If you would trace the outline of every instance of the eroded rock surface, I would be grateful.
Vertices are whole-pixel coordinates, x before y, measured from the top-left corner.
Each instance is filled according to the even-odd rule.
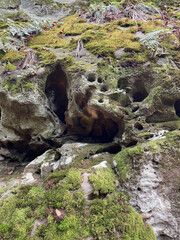
[[[180,139],[179,135],[180,125],[180,96],[179,51],[180,43],[176,33],[178,20],[169,19],[171,33],[164,32],[159,38],[156,51],[144,45],[141,40],[153,31],[169,27],[163,17],[164,12],[159,11],[161,21],[151,12],[158,10],[151,7],[150,17],[136,21],[127,17],[112,21],[104,13],[102,24],[98,24],[99,9],[90,10],[88,15],[85,9],[88,1],[71,1],[57,0],[50,3],[43,1],[4,1],[0,1],[0,8],[10,11],[12,19],[19,9],[36,19],[42,20],[50,18],[53,22],[53,27],[43,24],[43,31],[35,37],[35,32],[23,35],[24,41],[22,47],[8,51],[5,39],[5,31],[9,30],[9,23],[1,21],[0,36],[1,57],[0,66],[0,167],[0,198],[6,199],[0,206],[0,238],[16,239],[17,236],[28,238],[30,231],[32,237],[43,239],[75,238],[90,239],[124,239],[153,240],[179,240],[180,213],[179,190]],[[72,10],[82,16],[73,15],[58,21]],[[34,61],[26,61],[28,53],[32,53]],[[140,3],[141,7],[149,11],[150,7]],[[20,17],[22,24],[29,19]],[[133,3],[130,7],[140,7]],[[82,3],[83,11],[78,10]],[[122,10],[127,4],[122,3]],[[19,189],[14,188],[21,183]],[[127,191],[131,198],[129,202]],[[21,173],[26,166],[21,178]]]
[[[143,218],[154,228],[158,240],[167,239],[178,239],[180,234],[179,229],[179,196],[179,191],[178,184],[180,177],[178,172],[180,155],[179,149],[180,145],[179,133],[175,131],[174,135],[171,133],[166,133],[166,137],[152,140],[148,143],[132,148],[132,152],[129,152],[126,156],[126,163],[131,169],[128,175],[128,179],[125,184],[132,197],[131,200],[132,205],[141,213]],[[114,165],[116,169],[119,169],[119,174],[122,175],[121,165],[117,164],[121,162],[122,151],[115,159],[116,161]]]

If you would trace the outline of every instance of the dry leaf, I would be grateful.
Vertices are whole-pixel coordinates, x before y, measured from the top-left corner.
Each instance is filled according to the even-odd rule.
[[[58,217],[62,216],[61,215],[61,211],[60,211],[57,209],[55,210]]]

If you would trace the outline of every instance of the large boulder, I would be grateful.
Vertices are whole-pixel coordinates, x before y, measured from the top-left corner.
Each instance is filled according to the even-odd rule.
[[[138,209],[145,221],[153,227],[155,231],[158,240],[169,239],[178,240],[180,236],[179,227],[180,222],[179,221],[179,187],[180,175],[177,169],[179,168],[180,150],[180,138],[179,131],[175,131],[170,133],[166,133],[157,137],[146,143],[137,145],[137,146],[125,149],[116,155],[114,159],[114,166],[121,180],[121,182],[125,187],[127,191],[131,194],[131,204],[137,209]]]

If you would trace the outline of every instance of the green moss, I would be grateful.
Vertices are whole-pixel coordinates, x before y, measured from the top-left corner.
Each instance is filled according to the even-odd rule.
[[[86,24],[86,20],[78,17],[78,15],[74,15],[67,17],[63,19],[62,20],[63,23],[62,27],[63,31],[66,36],[72,36],[79,35],[86,31],[90,29],[96,29],[100,28],[96,25],[91,24],[87,23]]]
[[[95,173],[88,176],[89,181],[92,183],[94,190],[94,194],[98,195],[101,194],[105,194],[113,192],[116,188],[115,180],[115,176],[111,169],[107,168],[101,168],[99,169],[95,169]]]
[[[128,18],[125,18],[121,19],[118,21],[118,25],[122,27],[125,27],[136,26],[136,21],[133,20]]]
[[[18,79],[14,78],[11,78],[11,77],[4,80],[2,83],[3,88],[8,91],[12,93],[10,94],[14,94],[24,91],[22,90],[26,91],[30,91],[34,90],[35,86],[35,84],[31,82],[30,81],[27,76],[22,76],[22,77]]]
[[[45,50],[41,49],[42,50],[36,51],[37,56],[38,55],[40,62],[41,60],[40,66],[45,66],[50,65],[54,63],[55,63],[57,58],[55,53],[49,50]]]
[[[46,182],[49,180],[53,179],[55,184],[59,182],[61,180],[66,176],[67,170],[59,170],[61,171],[56,170],[48,176],[45,181]]]
[[[71,168],[73,169],[70,169],[63,181],[63,185],[66,189],[73,190],[78,189],[80,186],[82,178],[81,177],[81,171]]]
[[[53,30],[49,30],[44,31],[39,35],[31,39],[28,44],[29,47],[34,49],[44,47],[61,48],[61,47],[65,48],[69,45],[68,41],[67,41],[59,36],[59,32],[61,32],[56,28],[54,29],[54,27]]]
[[[85,48],[94,54],[97,54],[101,56],[113,56],[115,51],[120,48],[126,48],[127,50],[134,51],[140,51],[140,44],[137,40],[135,36],[131,33],[129,33],[126,31],[122,31],[118,29],[113,31],[110,34],[109,31],[102,27],[96,34],[88,32],[86,36],[86,32],[82,37],[82,39],[86,39],[86,41],[89,40],[85,45]]]
[[[144,151],[141,145],[138,145],[134,147],[130,147],[125,149],[120,152],[114,157],[114,161],[117,163],[117,167],[119,174],[119,178],[121,182],[124,182],[126,179],[127,174],[131,168],[131,159],[132,161],[134,157],[140,157],[143,153]]]
[[[105,240],[112,239],[117,239],[117,236],[123,240],[131,239],[136,240],[154,240],[156,239],[155,235],[150,227],[144,223],[141,217],[137,214],[133,208],[128,205],[127,197],[122,193],[118,193],[108,197],[106,200],[102,200],[98,199],[93,201],[90,208],[90,214],[89,219],[90,223],[90,231],[96,238]]]
[[[0,21],[0,30],[3,29],[9,28],[8,27],[8,26],[6,22],[4,21]]]
[[[166,129],[172,131],[177,129],[178,130],[179,129],[180,131],[180,120],[178,120],[176,121],[164,122],[160,123],[156,123],[155,125],[164,129]]]
[[[92,65],[91,64],[87,64],[81,61],[81,62],[75,60],[72,55],[67,55],[66,57],[59,59],[59,63],[64,67],[64,70],[65,68],[67,72],[80,73],[86,72],[87,70],[92,68]]]
[[[2,235],[4,239],[12,239],[23,240],[28,239],[27,235],[30,234],[30,231],[32,228],[34,220],[30,215],[30,207],[20,208],[18,206],[19,199],[14,196],[10,196],[5,201],[1,202],[0,211],[0,222],[3,223],[3,230],[1,227],[0,235]],[[4,224],[9,226],[6,226],[6,230],[8,227],[8,231],[5,231]]]
[[[159,20],[155,20],[157,21],[147,21],[149,22],[143,21],[138,21],[138,25],[142,28],[142,32],[145,33],[149,33],[155,30],[159,30],[163,28],[163,26],[162,28],[163,22]]]
[[[2,85],[4,89],[12,93],[13,94],[21,91],[19,84],[18,84],[16,79],[11,79],[11,78],[9,79],[5,79],[7,80],[3,81]]]
[[[24,58],[25,54],[26,53],[22,52],[17,51],[19,52],[15,51],[11,50],[12,51],[5,52],[7,53],[3,56],[2,61],[10,61],[12,63],[20,60]]]
[[[69,239],[72,240],[76,239],[83,240],[91,236],[96,239],[110,240],[117,239],[117,234],[120,234],[121,239],[154,240],[155,238],[154,234],[151,228],[143,222],[141,218],[130,206],[128,202],[129,200],[125,194],[120,192],[115,192],[115,177],[113,173],[110,169],[97,170],[91,176],[93,184],[100,192],[105,193],[113,192],[112,194],[108,194],[105,199],[96,199],[89,202],[88,207],[84,204],[88,202],[85,200],[84,193],[80,190],[81,176],[81,171],[73,169],[69,169],[64,179],[62,173],[51,175],[50,179],[54,177],[60,178],[60,182],[56,184],[51,188],[44,190],[43,188],[36,186],[24,186],[14,191],[12,195],[3,200],[0,201],[0,238],[5,239],[29,240],[30,236],[35,220],[37,219],[41,220],[47,218],[47,224],[40,226],[36,229],[35,235],[32,239],[43,239],[47,240],[52,239],[59,240],[60,237],[63,240]],[[64,210],[65,216],[62,220],[57,220],[56,209]],[[101,187],[97,184],[99,179]],[[98,178],[98,179],[93,177],[95,174]],[[105,184],[109,186],[105,188]]]

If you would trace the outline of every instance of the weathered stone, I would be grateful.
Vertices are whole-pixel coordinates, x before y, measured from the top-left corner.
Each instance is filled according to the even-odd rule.
[[[41,177],[47,177],[53,170],[53,166],[57,160],[58,156],[58,152],[57,152],[53,150],[48,150],[42,155],[38,157],[32,161],[26,166],[24,170],[24,174],[27,176],[26,174],[28,173],[29,174],[33,174],[32,175],[36,173],[41,175]],[[28,175],[28,179],[29,177],[30,176],[31,179],[31,177],[32,176]]]
[[[107,161],[104,161],[99,164],[92,167],[94,168],[107,168]]]
[[[115,51],[115,54],[116,58],[120,58],[121,56],[125,54],[124,48],[122,48],[120,49]]]
[[[82,175],[81,190],[83,191],[86,198],[94,192],[94,189],[92,185],[89,181],[88,179],[88,175],[91,175],[87,173],[83,173]]]
[[[127,178],[125,182],[126,189],[131,195],[131,205],[140,211],[145,221],[153,227],[158,240],[167,239],[171,239],[178,240],[180,235],[179,227],[179,203],[178,184],[180,177],[178,170],[180,155],[179,149],[180,145],[179,132],[177,131],[174,133],[166,133],[165,139],[161,136],[139,146],[130,149],[129,156],[126,154],[126,162],[131,169],[127,175]],[[118,166],[118,157],[113,162],[114,167],[121,172],[126,166]],[[138,149],[142,149],[138,153]]]
[[[44,141],[44,139],[48,139],[52,137],[59,136],[63,131],[63,123],[60,122],[56,115],[53,115],[46,106],[46,100],[39,95],[38,93],[20,94],[11,95],[7,92],[3,90],[0,90],[0,97],[1,117],[0,130],[1,134],[1,138],[0,142],[6,147],[10,143],[12,148],[29,148],[25,150],[35,149],[38,146],[45,146],[43,147],[46,151],[48,145]]]

